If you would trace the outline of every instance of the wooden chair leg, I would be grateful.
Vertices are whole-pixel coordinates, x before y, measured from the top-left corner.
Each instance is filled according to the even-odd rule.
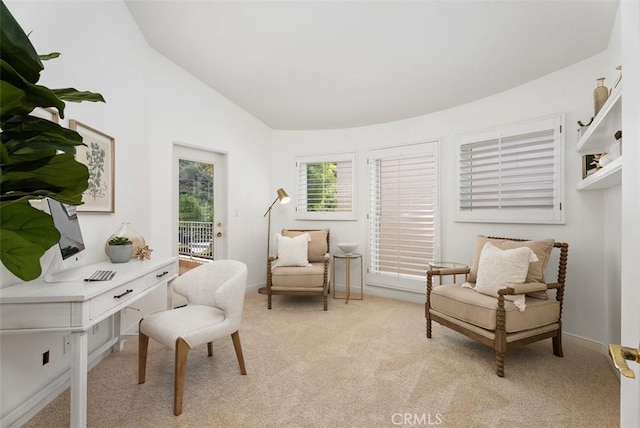
[[[326,311],[328,310],[328,299],[326,294],[324,294],[323,297],[323,310]]]
[[[271,293],[268,293],[268,308],[269,310],[272,309],[272,297]]]
[[[552,338],[553,344],[553,349],[554,355],[558,356],[559,357],[563,357],[562,344],[562,334],[561,330],[558,330],[557,335]]]
[[[496,364],[497,362],[496,370],[496,374],[500,377],[504,377],[504,354],[505,353],[496,351]]]
[[[175,372],[174,395],[174,415],[177,416],[181,414],[182,410],[184,390],[184,385],[188,353],[191,349],[183,338],[179,337],[176,341],[175,352]]]
[[[235,353],[236,353],[240,368],[240,371],[242,375],[246,375],[246,370],[242,351],[241,344],[238,331],[232,333],[231,337],[234,345]]]
[[[148,347],[149,337],[143,334],[144,333],[139,333],[139,339],[138,362],[138,372],[139,378],[138,383],[141,384],[145,383],[146,377],[146,364]]]
[[[211,357],[213,354],[213,348],[212,346],[213,342],[208,342],[207,345],[208,352],[208,356]]]

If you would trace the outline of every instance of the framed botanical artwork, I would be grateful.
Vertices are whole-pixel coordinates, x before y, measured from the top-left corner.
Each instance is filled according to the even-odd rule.
[[[48,120],[55,123],[59,123],[59,115],[56,109],[50,108],[46,108],[36,107],[29,115]]]
[[[89,186],[82,196],[83,204],[76,207],[78,211],[87,212],[114,212],[114,178],[115,142],[114,138],[71,118],[69,122],[69,129],[74,130],[82,136],[85,146],[76,146],[76,160],[86,165],[89,171]]]

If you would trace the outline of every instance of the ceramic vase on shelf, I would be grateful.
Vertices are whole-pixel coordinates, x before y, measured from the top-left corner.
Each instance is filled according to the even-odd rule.
[[[608,98],[609,96],[609,92],[608,87],[604,86],[604,82],[605,78],[599,78],[595,81],[597,81],[597,85],[593,92],[594,104],[594,116],[597,115],[600,110]]]
[[[121,226],[107,239],[107,243],[105,245],[105,251],[109,250],[108,249],[108,242],[112,239],[116,237],[125,237],[129,239],[132,243],[130,253],[131,253],[129,258],[133,257],[138,249],[144,248],[146,244],[144,237],[131,226],[131,223],[127,222],[122,222]]]

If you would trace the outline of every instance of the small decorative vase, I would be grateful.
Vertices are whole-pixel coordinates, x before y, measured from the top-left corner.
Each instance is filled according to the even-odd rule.
[[[128,262],[131,258],[132,250],[133,246],[131,243],[126,245],[107,245],[107,254],[109,258],[112,263],[124,263]]]
[[[605,78],[597,78],[597,85],[593,92],[594,104],[594,116],[597,115],[600,110],[608,98],[609,96],[609,92],[608,87],[604,86],[604,82]]]
[[[134,229],[132,228],[131,223],[127,222],[122,222],[121,226],[107,239],[107,243],[105,246],[105,250],[108,254],[110,246],[108,244],[109,240],[116,237],[125,237],[129,239],[132,243],[129,249],[129,258],[132,258],[137,250],[145,247],[146,243],[144,237]]]

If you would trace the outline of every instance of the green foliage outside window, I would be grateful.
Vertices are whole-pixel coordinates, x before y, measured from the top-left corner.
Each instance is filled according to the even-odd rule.
[[[325,162],[327,163],[311,163],[307,164],[307,212],[329,212],[336,211],[337,207],[337,163]]]
[[[213,165],[205,163],[185,160],[179,160],[179,221],[213,222]]]

